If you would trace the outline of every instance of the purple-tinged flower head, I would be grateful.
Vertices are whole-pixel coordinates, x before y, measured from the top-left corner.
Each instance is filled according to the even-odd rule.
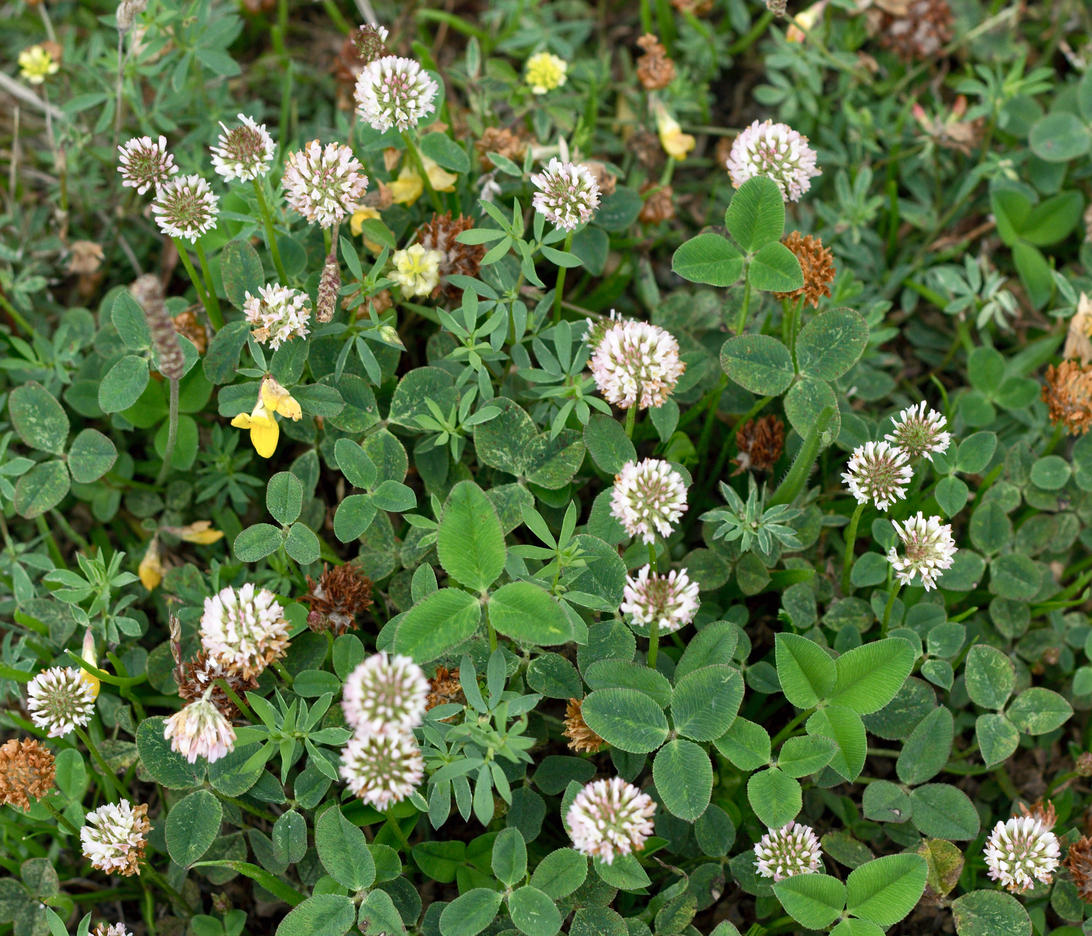
[[[596,342],[592,350],[590,368],[598,389],[607,401],[625,410],[636,405],[640,409],[663,406],[687,366],[680,360],[678,342],[670,333],[656,325],[639,321],[615,319],[604,330],[596,329]]]
[[[575,849],[585,855],[598,858],[605,864],[611,864],[616,855],[627,855],[642,848],[646,840],[653,832],[652,818],[655,812],[655,803],[647,794],[618,777],[607,780],[597,780],[584,786],[571,805],[565,818]]]
[[[164,725],[164,738],[171,741],[172,750],[182,755],[192,765],[200,756],[212,764],[235,749],[236,736],[232,725],[209,698],[212,690],[208,690],[204,697],[187,705],[167,719]]]
[[[439,87],[416,60],[394,56],[384,56],[367,64],[357,78],[354,94],[358,114],[373,129],[383,133],[393,127],[403,132],[417,126],[422,118],[433,112]]]
[[[589,220],[600,203],[600,192],[598,184],[586,166],[562,161],[554,156],[542,172],[531,175],[531,181],[537,190],[532,199],[533,207],[555,225],[570,231]]]
[[[611,513],[624,527],[629,535],[638,536],[646,543],[654,543],[657,532],[664,537],[670,536],[677,521],[687,509],[685,484],[681,476],[666,461],[648,458],[641,461],[628,461],[615,477],[611,500]]]
[[[289,625],[282,607],[268,589],[255,589],[253,584],[247,583],[239,588],[225,587],[217,595],[206,598],[200,628],[202,646],[212,661],[245,678],[256,677],[274,660],[284,655],[287,649]]]
[[[227,182],[237,179],[247,181],[263,177],[268,173],[274,156],[275,144],[265,125],[259,125],[250,117],[241,113],[237,115],[240,125],[229,129],[221,122],[221,132],[216,145],[211,147],[213,169]]]
[[[313,223],[317,223],[324,228],[333,227],[353,211],[368,186],[368,178],[363,173],[363,168],[348,146],[330,142],[324,147],[315,139],[301,150],[293,153],[288,157],[282,181],[289,206]]]
[[[133,138],[118,147],[118,172],[122,175],[122,186],[135,188],[138,194],[144,194],[150,189],[156,189],[179,171],[172,155],[167,149],[166,139],[161,134],[155,142],[147,136]]]
[[[672,633],[692,622],[699,608],[699,584],[689,580],[686,570],[673,570],[666,575],[653,572],[648,564],[638,571],[636,578],[627,576],[624,588],[624,598],[619,611],[631,616],[631,626],[645,633],[655,621],[661,634]]]
[[[785,200],[795,202],[810,189],[811,179],[820,175],[816,153],[808,144],[808,139],[784,123],[775,123],[769,119],[762,122],[756,120],[734,140],[726,165],[733,185],[738,188],[746,181],[757,176],[769,176],[778,186]]]

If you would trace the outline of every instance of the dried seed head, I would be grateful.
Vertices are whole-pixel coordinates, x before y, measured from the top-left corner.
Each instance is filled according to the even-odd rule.
[[[1065,861],[1065,865],[1069,872],[1077,889],[1079,897],[1086,902],[1092,903],[1092,837],[1084,836],[1069,846]]]
[[[1031,817],[1040,821],[1046,829],[1052,830],[1057,821],[1056,812],[1052,802],[1040,799],[1029,807],[1022,803],[1018,805],[1020,810],[1019,817]]]
[[[671,185],[661,185],[655,182],[648,182],[640,188],[640,193],[644,198],[644,202],[638,216],[641,222],[647,224],[657,224],[671,220],[676,216],[673,189]]]
[[[737,473],[747,470],[756,471],[770,471],[783,453],[785,430],[783,421],[775,415],[770,414],[755,420],[749,420],[736,431],[736,444],[739,451],[735,459],[739,467]]]
[[[30,805],[28,796],[41,799],[53,788],[55,774],[54,757],[50,751],[34,739],[11,739],[0,745],[0,803],[27,809]]]
[[[320,280],[318,289],[316,311],[316,320],[320,323],[327,323],[332,320],[336,309],[336,304],[341,284],[340,270],[336,251],[332,248],[326,258]]]
[[[208,334],[205,327],[198,319],[195,311],[201,307],[198,305],[187,309],[173,317],[173,325],[176,332],[185,337],[194,345],[199,354],[204,354],[208,346]]]
[[[119,32],[124,33],[131,29],[136,19],[146,8],[148,0],[121,0],[116,10],[116,24]]]
[[[574,698],[567,701],[563,734],[568,740],[568,748],[576,752],[594,754],[599,752],[606,742],[586,725],[582,715],[582,701]]]
[[[1064,425],[1069,433],[1075,435],[1085,434],[1092,425],[1092,365],[1083,365],[1074,360],[1066,360],[1056,367],[1052,365],[1047,368],[1042,398],[1048,407],[1050,421],[1056,425]]]
[[[452,703],[463,705],[466,701],[459,677],[459,669],[449,670],[443,666],[439,666],[436,670],[434,676],[428,680],[429,684],[429,692],[426,707],[426,711],[439,705]]]
[[[505,128],[495,127],[486,127],[483,132],[481,139],[476,143],[480,164],[483,170],[488,171],[496,168],[488,154],[492,152],[502,156],[518,164],[522,163],[526,150],[526,143],[519,133]]]
[[[897,15],[886,12],[879,18],[877,32],[881,44],[906,61],[923,61],[934,59],[945,45],[952,40],[954,18],[948,0],[910,0],[904,13]]]
[[[218,683],[221,678],[240,699],[247,692],[256,689],[258,684],[256,678],[248,678],[211,660],[206,652],[202,649],[193,660],[185,663],[177,662],[174,674],[180,697],[190,703],[206,697],[212,702],[224,717],[233,722],[241,719],[241,712],[224,688]]]
[[[178,331],[166,308],[163,288],[158,276],[146,274],[139,277],[130,287],[130,293],[144,311],[152,342],[157,354],[159,372],[169,379],[181,379],[185,372],[185,358],[178,340]]]
[[[821,297],[831,296],[830,285],[834,279],[836,271],[832,252],[824,247],[820,238],[810,235],[804,235],[794,230],[781,241],[796,257],[801,267],[804,283],[799,289],[785,293],[775,293],[776,298],[793,300],[803,296],[805,303],[817,308]]]
[[[357,626],[356,617],[372,605],[372,581],[352,563],[345,563],[331,569],[325,566],[322,574],[317,582],[307,576],[309,591],[300,600],[307,604],[310,610],[307,621],[311,630],[318,632],[329,630],[336,635],[340,635]]]
[[[480,262],[485,253],[485,245],[466,245],[456,241],[459,234],[473,227],[473,219],[460,214],[455,218],[448,212],[442,215],[436,213],[418,232],[415,240],[427,250],[439,251],[441,256],[438,267],[439,283],[432,293],[433,298],[437,298],[441,292],[453,299],[461,295],[462,290],[448,282],[447,278],[452,275],[476,277],[480,270]]]
[[[1079,776],[1086,778],[1092,777],[1092,752],[1081,752],[1076,761],[1075,768]]]
[[[646,34],[637,39],[637,44],[643,51],[636,64],[636,71],[639,81],[646,90],[657,90],[666,87],[675,78],[676,72],[675,64],[667,55],[666,49],[654,34]]]
[[[356,53],[364,66],[375,60],[390,55],[386,43],[389,33],[386,27],[363,24],[350,33],[349,38]]]

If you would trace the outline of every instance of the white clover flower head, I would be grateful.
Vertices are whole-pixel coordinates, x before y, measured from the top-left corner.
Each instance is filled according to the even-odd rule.
[[[235,732],[230,722],[209,699],[211,688],[202,698],[190,703],[168,718],[164,725],[164,738],[170,740],[172,750],[182,755],[192,765],[199,756],[213,763],[234,750],[236,739]]]
[[[778,829],[770,829],[754,847],[756,858],[756,871],[761,876],[771,878],[776,882],[796,875],[820,872],[822,852],[818,838],[811,827],[793,821]]]
[[[636,577],[627,576],[624,588],[624,598],[619,611],[631,616],[631,626],[646,633],[654,621],[660,634],[672,633],[692,622],[699,608],[699,584],[689,580],[686,570],[673,570],[666,575],[652,572],[650,565],[645,565],[638,572]]]
[[[931,461],[933,453],[944,453],[951,443],[951,434],[945,430],[946,420],[942,414],[927,407],[927,403],[923,401],[901,411],[894,421],[892,432],[885,435],[885,439],[905,452],[911,460],[923,456]]]
[[[394,56],[384,56],[367,64],[357,78],[354,93],[358,114],[373,129],[382,132],[394,127],[403,132],[417,126],[422,118],[433,112],[439,87],[416,60]]]
[[[665,538],[671,534],[675,523],[687,509],[685,484],[680,474],[672,468],[668,462],[657,459],[647,458],[641,461],[628,461],[615,477],[611,500],[611,513],[623,526],[629,535],[638,536],[646,543],[653,543],[657,532]]]
[[[842,478],[858,503],[863,504],[873,501],[878,509],[886,511],[892,504],[904,498],[912,476],[906,452],[886,441],[866,443],[854,450]]]
[[[439,283],[440,275],[440,265],[446,255],[440,250],[426,248],[421,244],[417,243],[397,251],[391,257],[392,269],[388,276],[401,287],[403,298],[429,295]]]
[[[989,877],[998,882],[1011,892],[1017,894],[1027,891],[1038,881],[1050,885],[1053,873],[1060,864],[1060,849],[1057,837],[1039,817],[1030,815],[1014,817],[1006,821],[998,821],[985,844],[984,851]]]
[[[380,810],[384,810],[408,797],[424,778],[424,762],[418,745],[411,732],[393,729],[382,734],[355,734],[342,751],[340,773],[352,793],[365,802]]]
[[[150,823],[147,817],[147,805],[143,804],[133,807],[127,799],[121,799],[117,804],[108,803],[88,813],[80,833],[83,854],[97,870],[131,877],[139,872],[138,863],[144,854]]]
[[[257,297],[246,291],[243,308],[247,322],[255,327],[252,332],[254,339],[275,349],[293,337],[307,337],[311,308],[310,300],[305,292],[276,284],[259,287]]]
[[[80,669],[57,666],[42,671],[28,683],[28,710],[35,725],[46,730],[49,737],[63,737],[78,727],[85,727],[93,716],[96,693],[95,684],[84,676]]]
[[[105,923],[100,923],[91,931],[93,936],[132,936],[123,923],[119,922],[114,924],[108,925]]]
[[[289,626],[282,607],[269,589],[255,589],[254,584],[246,583],[241,588],[225,587],[217,595],[206,598],[200,625],[201,644],[212,660],[233,673],[249,678],[258,676],[270,662],[284,655],[287,649]]]
[[[209,185],[201,176],[193,175],[175,176],[162,183],[157,190],[152,209],[156,223],[162,232],[168,236],[185,239],[194,244],[199,237],[217,225],[218,198],[213,194]]]
[[[635,405],[640,409],[663,406],[687,366],[680,360],[678,342],[668,331],[650,323],[628,320],[615,320],[603,331],[594,348],[590,363],[590,368],[598,389],[607,401],[626,410]]]
[[[586,166],[569,162],[564,162],[553,156],[543,172],[531,175],[531,181],[538,191],[533,196],[532,203],[535,209],[556,225],[570,231],[589,220],[600,203],[600,192],[598,184]]]
[[[952,566],[957,548],[951,533],[951,525],[942,523],[940,516],[926,517],[919,511],[904,522],[892,521],[904,547],[905,555],[900,557],[895,547],[890,548],[887,558],[894,568],[900,584],[909,584],[916,575],[920,575],[923,587],[927,591],[936,587],[936,581],[940,574]]]
[[[615,855],[626,855],[641,849],[653,830],[652,818],[656,807],[650,796],[617,776],[608,780],[602,779],[586,784],[573,801],[565,818],[575,849],[585,855],[598,858],[606,864],[612,864]]]
[[[338,223],[354,210],[368,185],[368,178],[363,173],[363,168],[348,146],[330,142],[324,147],[314,139],[301,150],[293,153],[288,157],[282,181],[288,205],[312,223],[328,228]]]
[[[795,202],[810,189],[811,179],[822,174],[817,165],[817,154],[808,144],[808,139],[785,124],[766,120],[762,122],[756,120],[735,139],[726,163],[733,185],[737,188],[755,176],[768,176],[777,184],[785,200]]]
[[[363,661],[349,674],[344,683],[342,705],[346,720],[356,733],[383,733],[389,731],[411,731],[423,722],[430,690],[429,682],[421,668],[411,658],[401,655],[388,656],[386,652],[379,652]]]
[[[241,112],[237,117],[241,125],[229,129],[221,122],[221,133],[215,146],[210,147],[214,170],[227,182],[237,179],[247,181],[263,177],[268,173],[274,156],[275,144],[265,124],[257,124],[255,120]]]
[[[118,172],[122,175],[122,186],[135,188],[139,194],[144,194],[150,189],[156,189],[179,171],[172,154],[168,151],[166,138],[161,135],[154,141],[147,136],[133,138],[118,147]]]

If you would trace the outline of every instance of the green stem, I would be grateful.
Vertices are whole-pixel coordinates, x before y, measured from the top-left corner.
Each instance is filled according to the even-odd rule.
[[[223,327],[224,321],[220,309],[218,298],[215,291],[213,280],[205,252],[200,240],[194,244],[207,289],[207,293],[211,306],[209,310],[210,319],[215,331]]]
[[[88,733],[82,727],[76,727],[74,731],[87,748],[98,765],[114,794],[120,799],[126,798],[126,792],[121,786],[114,771],[103,758],[96,745]]]
[[[63,569],[67,568],[64,558],[50,528],[46,522],[44,516],[39,515],[36,519],[36,525],[46,545],[54,564],[58,567]]]
[[[798,713],[776,736],[771,743],[771,747],[775,748],[792,733],[794,729],[798,726],[815,712],[815,708],[813,707]]]
[[[384,814],[388,826],[393,828],[396,836],[407,852],[413,849],[406,835],[393,815],[389,811]]]
[[[565,281],[566,277],[567,267],[563,266],[559,268],[555,287],[553,318],[555,323],[561,322],[561,307]],[[570,250],[574,234],[570,230],[565,239],[563,249],[567,254]]]
[[[181,261],[188,274],[195,291],[211,322],[212,318],[210,303],[203,284],[189,256],[188,249],[179,238],[171,238],[174,242]]]
[[[85,552],[89,552],[92,548],[90,543],[73,528],[67,519],[60,511],[54,509],[50,511],[50,516],[53,521],[71,542]]]
[[[745,283],[743,299],[736,323],[736,335],[742,334],[746,326],[748,317],[751,297],[751,285],[748,278]]]
[[[425,168],[421,154],[414,138],[408,131],[404,131],[402,135],[407,147],[408,154],[422,180],[423,185],[427,192],[434,209],[438,213],[442,211],[442,205],[438,194],[434,188]]]
[[[700,458],[705,459],[708,447],[719,410],[719,404],[728,383],[728,377],[722,373],[711,397],[705,423],[701,433],[697,449]]]
[[[845,534],[845,550],[844,555],[841,587],[844,595],[850,594],[851,590],[850,574],[854,553],[854,547],[860,519],[866,504],[860,502],[854,510]]]
[[[659,618],[654,618],[649,626],[649,643],[647,661],[649,668],[656,669],[656,663],[658,654],[659,636]],[[657,555],[655,542],[647,544],[649,553],[650,575],[656,571],[657,565]]]
[[[80,830],[62,813],[47,799],[42,799],[37,802],[42,804],[53,816],[57,821],[71,832],[78,835]]]
[[[627,438],[632,439],[635,426],[637,408],[636,403],[626,410],[625,423],[625,431]]]
[[[226,678],[221,677],[216,680],[216,682],[232,702],[248,719],[252,723],[256,723],[260,720],[255,717],[253,712],[243,699],[232,689]]]
[[[282,285],[288,285],[288,277],[281,258],[275,234],[271,211],[260,181],[256,177],[252,182],[256,194],[266,236],[275,267]]]
[[[159,486],[163,484],[169,472],[174,449],[176,444],[179,419],[179,382],[177,378],[169,378],[169,395],[168,434],[164,451],[163,461],[156,480],[156,485]]]
[[[897,582],[893,586],[887,602],[885,606],[881,629],[882,635],[886,635],[894,602],[901,589],[901,584]]]
[[[272,667],[281,677],[285,681],[290,688],[293,683],[293,678],[283,665],[279,660],[274,660],[271,665]]]
[[[183,897],[168,883],[164,877],[149,864],[144,864],[140,872],[142,876],[146,876],[170,897],[181,906],[188,908],[189,906]]]
[[[657,570],[658,561],[655,543],[647,543],[648,548],[650,569],[651,573]]]
[[[10,302],[0,293],[0,306],[27,335],[32,337],[36,335],[35,330]]]

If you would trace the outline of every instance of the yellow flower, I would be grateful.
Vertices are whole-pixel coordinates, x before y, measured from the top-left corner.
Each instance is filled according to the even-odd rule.
[[[283,386],[271,377],[266,376],[262,381],[258,400],[251,414],[240,413],[232,419],[231,426],[249,430],[252,444],[259,455],[264,458],[272,457],[279,439],[279,426],[276,419],[277,414],[297,422],[302,416],[302,411],[298,403]]]
[[[802,43],[805,39],[808,32],[814,28],[824,9],[827,4],[828,0],[820,0],[794,17],[786,32],[786,39],[790,42]]]
[[[355,210],[350,219],[350,228],[353,235],[359,237],[363,235],[363,225],[366,220],[381,220],[381,215],[378,209],[372,206],[362,205]],[[382,249],[382,245],[364,236],[363,243],[371,251],[377,253]]]
[[[401,168],[398,178],[389,185],[393,203],[411,205],[420,198],[424,191],[423,181],[417,170],[408,163]],[[457,180],[457,175],[448,172],[426,156],[422,156],[422,162],[429,180],[434,190],[438,192],[447,192],[454,191],[454,185]]]
[[[81,655],[83,660],[92,666],[98,668],[94,637],[89,626],[84,635]],[[81,669],[80,674],[82,681],[91,686],[93,693],[93,698],[97,698],[101,685],[100,679],[88,671]]]
[[[21,70],[21,76],[31,84],[42,84],[47,76],[54,74],[59,70],[59,65],[53,58],[49,51],[42,45],[36,45],[22,51],[18,57],[18,64]]]
[[[539,52],[529,58],[526,63],[525,79],[533,94],[542,95],[565,84],[567,77],[567,62],[559,57],[547,52]]]
[[[391,259],[395,269],[389,274],[391,279],[400,285],[404,298],[428,295],[439,283],[439,264],[444,254],[440,251],[426,249],[422,244],[414,244],[408,248],[396,251]]]
[[[223,532],[212,528],[210,520],[202,520],[194,522],[182,527],[172,527],[164,528],[173,534],[178,536],[184,541],[200,545],[208,545],[216,542],[224,536]]]
[[[696,143],[695,138],[691,135],[683,133],[680,126],[660,100],[654,100],[653,105],[660,141],[663,148],[668,155],[677,160],[684,160]]]
[[[138,575],[143,585],[149,592],[155,589],[162,581],[164,570],[159,552],[157,536],[153,536],[143,557],[138,567]]]

